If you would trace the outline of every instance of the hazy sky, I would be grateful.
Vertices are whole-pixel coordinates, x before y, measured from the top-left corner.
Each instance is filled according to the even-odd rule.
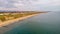
[[[60,0],[0,0],[0,10],[38,10],[51,11],[60,11]]]

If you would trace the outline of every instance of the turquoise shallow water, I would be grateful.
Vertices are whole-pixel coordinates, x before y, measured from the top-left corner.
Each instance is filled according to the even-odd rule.
[[[16,27],[11,30],[4,33],[5,34],[60,34],[60,12],[48,12],[50,13],[40,14],[38,15],[25,20],[17,22],[19,23],[22,22],[19,26]]]

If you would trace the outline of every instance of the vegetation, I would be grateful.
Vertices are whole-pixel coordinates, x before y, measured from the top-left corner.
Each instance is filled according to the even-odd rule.
[[[4,15],[0,15],[0,19],[1,21],[5,21],[5,19]]]
[[[0,21],[2,21],[2,22],[7,20],[14,19],[26,16],[39,13],[40,12],[27,12],[23,13],[0,13]],[[2,14],[2,15],[1,16],[1,14]]]

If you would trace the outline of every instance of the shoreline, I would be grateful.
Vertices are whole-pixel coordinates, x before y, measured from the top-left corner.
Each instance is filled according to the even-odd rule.
[[[14,22],[12,21],[12,23],[8,23],[8,24],[2,25],[0,26],[0,34],[4,34],[6,32],[20,25],[21,23],[17,23],[19,21],[26,19],[31,17],[37,16],[38,14],[29,15],[21,18],[17,18],[17,20],[15,19]],[[39,14],[41,14],[39,13]],[[10,21],[9,22],[10,22]],[[15,23],[14,23],[15,22]]]
[[[38,14],[32,14],[34,15],[30,15],[18,18],[10,20],[3,22],[0,23],[0,27],[2,27],[6,26],[15,22],[18,22],[19,20],[23,20],[36,15]]]

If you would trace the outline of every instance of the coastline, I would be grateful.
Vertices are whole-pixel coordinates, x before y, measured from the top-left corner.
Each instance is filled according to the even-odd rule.
[[[0,23],[0,27],[2,27],[6,26],[15,22],[18,22],[19,20],[23,20],[36,15],[38,14],[32,14],[34,15],[30,15],[18,18],[11,20],[10,20],[3,22]]]
[[[4,23],[0,26],[0,34],[4,34],[6,32],[20,25],[21,23],[17,23],[17,22],[31,17],[30,17],[37,16],[38,14],[28,15],[29,16],[21,17],[21,18],[18,18],[13,20],[10,20],[8,22],[12,22],[12,23],[7,23],[7,20],[6,23]],[[40,13],[39,13],[40,14]],[[15,22],[15,23],[14,23]],[[7,24],[6,24],[7,23]]]

